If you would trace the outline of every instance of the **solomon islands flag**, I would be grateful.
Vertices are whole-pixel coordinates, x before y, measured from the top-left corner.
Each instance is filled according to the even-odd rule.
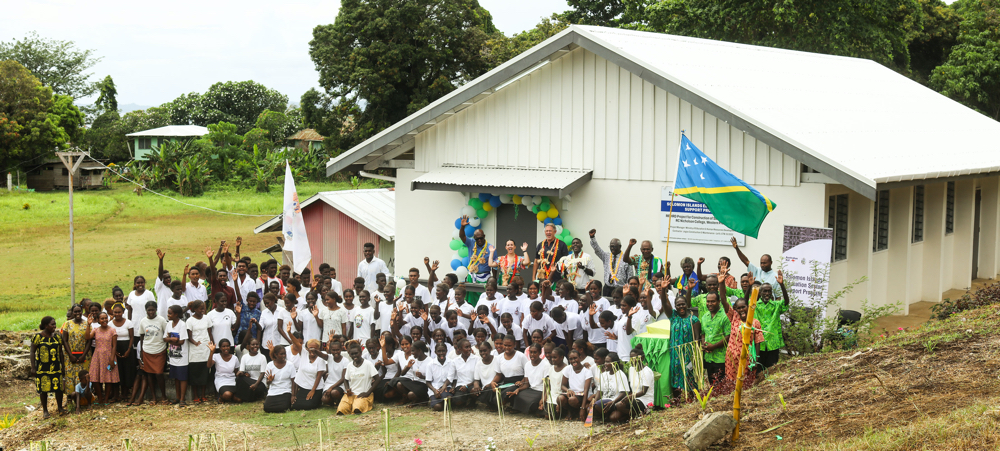
[[[776,206],[774,202],[740,179],[720,167],[717,163],[710,159],[691,142],[686,135],[682,135],[678,168],[673,193],[703,203],[707,206],[717,220],[724,225],[736,232],[757,238],[759,229],[764,219]]]

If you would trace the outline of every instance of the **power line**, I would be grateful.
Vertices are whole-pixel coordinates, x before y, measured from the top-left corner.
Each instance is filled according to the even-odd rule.
[[[251,217],[273,217],[276,215],[262,215],[227,212],[213,209],[203,206],[188,203],[164,194],[154,191],[143,185],[126,177],[120,172],[107,166],[87,154],[86,156],[106,169],[113,172],[123,179],[139,187],[144,190],[154,194],[171,200],[186,206],[207,210],[215,213]]]

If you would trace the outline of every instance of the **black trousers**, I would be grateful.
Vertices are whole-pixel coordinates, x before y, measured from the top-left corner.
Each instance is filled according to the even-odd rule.
[[[273,413],[280,413],[288,411],[291,406],[291,396],[290,392],[285,394],[277,395],[268,395],[264,401],[263,406],[264,412]]]

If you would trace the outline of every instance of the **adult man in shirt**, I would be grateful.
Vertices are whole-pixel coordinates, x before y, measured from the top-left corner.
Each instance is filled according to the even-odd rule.
[[[420,270],[414,267],[409,270],[408,276],[409,280],[409,285],[414,288],[414,299],[419,300],[426,306],[430,303],[434,302],[434,298],[431,294],[427,287],[419,284]],[[429,260],[426,256],[424,260]]]
[[[776,270],[776,284],[775,288],[780,287],[781,299],[775,299],[776,293],[771,284],[765,283],[761,285],[755,316],[760,322],[765,340],[760,347],[760,364],[766,369],[778,363],[780,356],[780,348],[784,346],[782,326],[780,315],[789,310],[789,300],[787,292],[783,284],[783,276],[780,270]]]
[[[647,240],[643,241],[640,247],[640,254],[634,258],[630,257],[630,251],[637,239],[630,239],[629,247],[626,249],[624,259],[628,264],[632,265],[632,272],[639,278],[640,286],[640,292],[656,288],[652,286],[653,274],[664,272],[664,267],[662,259],[653,256],[653,247],[651,241]]]
[[[550,223],[544,226],[545,239],[536,246],[536,256],[535,260],[532,264],[533,271],[532,272],[537,280],[547,280],[554,271],[558,272],[556,263],[563,257],[570,253],[565,243],[555,237],[556,229],[554,224]]]
[[[578,238],[573,238],[571,246],[571,254],[564,257],[558,261],[558,267],[562,274],[563,278],[572,283],[577,290],[581,291],[585,290],[592,277],[595,275],[594,260],[590,255],[582,252],[582,241]]]
[[[472,283],[485,283],[492,275],[492,269],[490,265],[496,258],[495,246],[487,242],[484,232],[480,229],[476,229],[472,238],[467,237],[465,233],[465,227],[470,224],[468,216],[462,216],[461,221],[462,227],[459,228],[459,239],[464,243],[468,250],[468,255],[470,260],[468,266]]]
[[[631,266],[624,261],[624,256],[621,251],[621,241],[617,238],[613,238],[610,242],[609,247],[610,253],[605,252],[599,245],[596,240],[596,229],[591,229],[589,233],[592,248],[594,249],[597,256],[602,262],[604,266],[604,274],[606,278],[604,281],[603,296],[610,297],[616,288],[621,288],[627,284],[628,279],[631,275]],[[631,243],[626,253],[631,250]]]
[[[772,257],[768,254],[763,254],[760,258],[760,267],[753,265],[745,254],[740,249],[735,237],[731,237],[731,243],[736,251],[739,258],[747,267],[749,272],[757,282],[767,283],[775,287],[779,286],[777,279],[777,273],[772,267]],[[779,291],[775,296],[781,296]]]
[[[377,273],[391,274],[384,261],[374,256],[375,250],[374,244],[369,242],[364,244],[363,251],[364,259],[358,265],[358,269],[357,273],[359,277],[363,277],[365,281],[365,288],[370,292],[374,291],[378,289],[376,279]]]

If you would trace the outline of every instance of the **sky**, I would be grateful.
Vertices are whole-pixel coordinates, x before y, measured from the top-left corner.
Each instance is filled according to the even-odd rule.
[[[92,82],[111,74],[117,87],[119,104],[159,105],[187,92],[204,92],[215,82],[252,80],[283,93],[295,104],[310,87],[317,87],[318,75],[307,51],[314,26],[333,23],[339,10],[340,1],[283,1],[173,0],[168,2],[33,0],[28,2],[5,2],[0,19],[0,41],[20,39],[33,30],[45,38],[74,41],[80,49],[93,49],[103,60],[93,67]],[[496,26],[508,35],[535,27],[540,18],[569,9],[565,0],[479,0],[481,5],[491,12]],[[91,103],[94,99],[82,99],[79,104]]]

